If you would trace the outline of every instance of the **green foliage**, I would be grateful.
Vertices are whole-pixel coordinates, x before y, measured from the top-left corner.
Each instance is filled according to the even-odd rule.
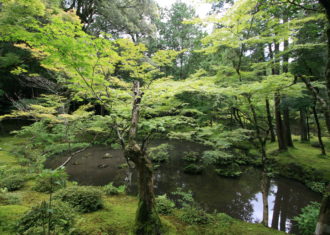
[[[183,208],[183,212],[180,216],[180,219],[184,222],[188,224],[193,224],[204,225],[209,223],[212,221],[212,217],[209,215],[203,210],[199,208],[190,206],[188,207]]]
[[[242,173],[242,172],[238,164],[234,163],[232,163],[222,168],[219,168],[215,169],[215,171],[218,175],[228,177],[237,177],[241,175]]]
[[[3,234],[16,234],[17,232],[15,231],[17,226],[17,222],[24,214],[29,208],[25,206],[19,205],[6,205],[4,206],[0,206],[0,233]]]
[[[176,188],[178,189],[174,192],[172,194],[177,197],[177,200],[175,200],[179,203],[179,207],[186,207],[194,205],[195,202],[192,195],[192,191],[185,192],[182,188]]]
[[[67,204],[59,201],[53,201],[51,205],[49,203],[43,202],[41,204],[34,207],[23,216],[18,223],[17,228],[17,232],[20,234],[45,234],[48,229],[53,233],[69,234],[74,224],[75,211]]]
[[[66,202],[79,211],[84,213],[96,211],[102,208],[103,208],[103,202],[101,197],[102,195],[101,191],[91,186],[72,186],[58,191],[54,194],[54,198]]]
[[[309,235],[314,233],[317,222],[318,217],[320,208],[320,204],[316,202],[312,202],[307,206],[303,208],[301,214],[298,216],[294,217],[294,220],[298,223],[299,231],[300,231],[302,235]]]
[[[126,190],[126,186],[125,185],[121,185],[118,187],[114,186],[112,182],[102,187],[103,190],[106,195],[114,195],[125,194]]]
[[[234,161],[234,157],[229,153],[223,151],[215,150],[209,150],[203,152],[203,161],[207,164],[222,165],[226,165],[230,164]]]
[[[161,144],[155,147],[150,147],[148,150],[148,155],[150,159],[154,162],[159,163],[164,162],[169,160],[170,154],[169,156],[169,151],[170,151],[172,147],[168,144]]]
[[[190,152],[185,152],[183,153],[184,155],[182,159],[186,162],[188,162],[195,163],[199,161],[199,154],[198,152],[188,151]]]
[[[170,74],[177,78],[181,79],[185,78],[196,70],[197,70],[202,58],[193,51],[200,46],[200,40],[203,36],[203,32],[201,26],[190,24],[185,24],[184,21],[195,18],[196,16],[195,10],[187,4],[183,2],[177,2],[172,5],[170,9],[161,9],[161,19],[156,22],[159,32],[159,37],[154,40],[156,42],[151,42],[151,45],[155,44],[155,48],[168,49],[174,50],[180,53],[175,63],[173,63],[169,66],[164,67],[165,74]]]
[[[0,180],[0,186],[1,188],[5,188],[9,191],[14,191],[22,188],[23,187],[26,180],[25,178],[20,175],[11,175],[13,176],[8,176]]]
[[[59,169],[57,170],[45,170],[37,176],[36,181],[36,183],[34,187],[34,190],[41,192],[52,193],[60,189],[65,187],[68,176],[64,169]]]
[[[308,181],[306,182],[305,182],[307,187],[308,187],[312,190],[319,193],[323,193],[324,192],[326,188],[326,184],[322,182]]]
[[[168,215],[172,213],[173,209],[175,206],[174,202],[168,198],[166,194],[162,195],[160,195],[156,197],[156,209],[158,213],[164,215]]]
[[[188,174],[201,174],[203,172],[204,168],[203,166],[198,165],[194,163],[192,163],[184,167],[183,171]]]
[[[10,194],[9,192],[8,194],[8,189],[6,188],[2,189],[0,189],[0,204],[4,205],[19,204],[20,202],[20,198],[18,196]]]

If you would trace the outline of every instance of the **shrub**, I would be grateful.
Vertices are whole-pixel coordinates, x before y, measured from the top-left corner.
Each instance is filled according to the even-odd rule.
[[[73,227],[75,214],[73,209],[67,204],[59,201],[53,201],[50,208],[49,203],[43,202],[39,206],[34,207],[23,216],[18,223],[17,228],[18,234],[32,234],[34,235],[43,234],[47,231],[49,226],[51,234],[59,234],[69,234],[71,228]]]
[[[306,183],[307,187],[308,187],[312,190],[316,192],[323,193],[325,191],[326,185],[325,183],[321,182],[307,181]]]
[[[215,169],[216,173],[221,176],[230,177],[237,177],[241,175],[242,173],[238,164],[234,163],[233,163],[228,166],[224,168],[221,168]]]
[[[148,153],[149,156],[152,161],[155,162],[159,163],[163,162],[168,161],[169,157],[169,151],[171,148],[169,144],[161,144],[156,147],[153,147],[149,148]]]
[[[183,213],[180,215],[180,219],[184,222],[190,224],[207,224],[211,222],[212,218],[212,217],[203,210],[199,208],[192,206],[187,207],[183,208]]]
[[[118,187],[114,186],[112,182],[104,186],[103,187],[103,191],[104,191],[106,195],[113,195],[124,194],[126,190],[126,186],[124,185],[122,185]]]
[[[4,189],[0,189],[0,204],[4,205],[19,204],[20,200],[20,198],[15,195],[13,195],[9,193],[8,192],[7,188],[2,188]]]
[[[73,207],[79,211],[84,213],[89,212],[95,211],[99,209],[103,208],[103,204],[101,196],[102,196],[102,192],[99,190],[91,186],[74,186],[63,189],[62,189],[55,193],[54,198],[57,199],[61,200],[68,203]]]
[[[156,196],[156,209],[158,213],[163,215],[167,215],[171,214],[173,209],[175,206],[174,202],[167,197],[165,193],[164,195]]]
[[[42,173],[37,176],[36,181],[36,185],[34,186],[34,190],[41,192],[52,193],[58,190],[59,189],[64,188],[66,185],[67,178],[68,176],[64,169],[59,169],[61,170],[53,170],[55,171],[49,170],[44,170]]]
[[[183,188],[178,188],[177,191],[172,193],[173,195],[177,197],[177,201],[181,207],[182,209],[182,214],[179,216],[182,221],[189,224],[207,224],[211,221],[212,217],[205,212],[205,211],[198,207],[198,206],[194,200],[191,191],[186,192],[181,189]]]
[[[298,216],[294,217],[293,221],[294,220],[298,223],[298,227],[300,231],[301,235],[309,235],[314,233],[318,218],[320,208],[320,204],[316,202],[312,202],[307,206],[302,209],[302,213]]]
[[[229,153],[224,151],[216,150],[209,150],[203,152],[203,160],[206,164],[223,165],[223,166],[226,165],[230,164],[235,160],[233,156]]]
[[[184,172],[190,174],[200,174],[202,173],[204,169],[203,166],[200,166],[196,164],[192,163],[193,164],[190,164],[185,167],[184,168]]]
[[[178,201],[178,206],[181,207],[191,206],[195,204],[195,202],[192,195],[192,191],[190,191],[186,192],[181,189],[183,188],[177,188],[177,190],[171,194],[174,195],[176,198],[177,203]]]
[[[7,188],[9,192],[10,191],[14,191],[19,189],[23,187],[24,186],[25,178],[21,176],[17,175],[11,175],[13,176],[8,176],[0,180],[0,187],[3,188]]]
[[[195,163],[198,162],[199,158],[198,157],[198,152],[188,151],[190,152],[184,152],[183,160],[187,162]]]

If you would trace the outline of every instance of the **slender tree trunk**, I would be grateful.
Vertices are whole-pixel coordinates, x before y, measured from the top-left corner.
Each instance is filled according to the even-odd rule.
[[[272,222],[271,227],[274,229],[278,230],[279,221],[281,209],[282,199],[282,189],[280,184],[279,183],[278,188],[275,196],[275,200],[273,210]]]
[[[319,0],[319,2],[323,7],[325,11],[327,18],[327,28],[326,32],[327,38],[327,46],[328,50],[327,59],[328,60],[327,62],[325,76],[326,83],[328,95],[328,103],[330,103],[329,101],[330,97],[330,1],[328,0]]]
[[[301,142],[307,142],[308,140],[308,131],[306,119],[306,110],[305,108],[301,108],[299,114],[300,112],[300,130]]]
[[[292,137],[290,125],[290,119],[289,108],[285,103],[285,106],[283,112],[283,119],[284,129],[285,139],[286,145],[290,147],[294,147]]]
[[[315,231],[314,235],[330,235],[330,184],[329,184],[323,198],[321,205],[318,221]]]
[[[135,234],[138,235],[157,235],[161,234],[161,222],[155,207],[154,185],[153,178],[153,170],[151,161],[147,157],[146,151],[139,146],[136,141],[137,130],[139,118],[140,105],[143,93],[141,92],[139,82],[135,80],[133,88],[133,102],[131,124],[129,134],[128,144],[125,148],[124,152],[126,159],[129,159],[133,161],[135,165],[138,172],[139,199],[139,203],[136,215]]]
[[[328,21],[327,36],[328,40],[327,41],[328,52],[327,59],[328,59],[326,69],[325,77],[328,94],[327,105],[328,106],[326,110],[325,109],[325,114],[326,124],[328,129],[328,133],[330,133],[330,98],[330,1],[328,0],[319,0],[319,3],[324,7],[327,17]],[[315,232],[315,235],[329,235],[330,233],[330,185],[328,185],[327,190],[325,194],[322,202],[318,221]]]
[[[303,77],[302,76],[302,80],[305,84],[309,91],[310,90],[312,92],[316,100],[319,101],[319,102],[322,107],[325,118],[326,128],[327,126],[328,133],[330,133],[330,103],[329,99],[326,99],[320,96],[318,90],[313,86],[309,80]]]
[[[281,151],[285,151],[287,150],[287,146],[284,137],[284,133],[282,120],[281,113],[280,109],[281,99],[279,92],[275,92],[274,98],[275,106],[275,122],[276,130],[278,145],[278,149]],[[272,73],[273,75],[277,75],[280,73],[279,69],[278,60],[276,56],[279,52],[279,43],[275,43],[274,45],[275,47],[275,51],[273,52],[272,48],[272,44],[268,44],[269,51],[270,55],[270,57],[273,61],[272,69]]]
[[[280,105],[281,101],[280,100],[280,96],[278,92],[276,92],[275,95],[275,114],[276,128],[278,144],[278,147],[280,151],[285,151],[287,150],[287,146],[284,137],[283,125],[281,115],[280,109]]]
[[[310,129],[309,118],[310,114],[308,110],[307,111],[306,121],[307,123],[307,138],[309,142],[310,140]]]
[[[262,224],[267,227],[268,227],[269,213],[268,195],[269,187],[270,186],[269,179],[265,171],[263,169],[261,183],[261,187],[263,202],[263,215]]]
[[[288,211],[286,210],[288,210],[287,205],[288,205],[287,198],[286,196],[283,196],[283,199],[281,207],[280,225],[280,230],[282,231],[286,231],[286,223]]]
[[[286,102],[285,105],[283,112],[284,131],[285,137],[286,145],[290,147],[293,147],[292,134],[291,136],[290,119],[289,108]],[[283,63],[282,69],[284,73],[288,73],[289,71],[289,56],[287,51],[289,46],[289,42],[288,40],[284,40],[283,46],[284,52],[283,57],[282,55]],[[284,12],[283,17],[283,23],[287,23],[288,21],[288,12]]]
[[[270,132],[271,142],[275,142],[276,141],[275,136],[274,127],[272,122],[272,118],[271,114],[269,101],[267,97],[266,102],[266,107],[267,117],[268,125]]]
[[[320,125],[316,109],[316,104],[314,104],[313,108],[312,108],[314,116],[315,122],[316,123],[318,139],[321,150],[322,155],[326,155],[325,149],[322,139],[322,134]]]

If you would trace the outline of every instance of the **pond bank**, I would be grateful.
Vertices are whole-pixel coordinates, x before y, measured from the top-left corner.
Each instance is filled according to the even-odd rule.
[[[200,175],[188,175],[183,172],[185,164],[182,160],[182,153],[186,151],[203,151],[205,147],[189,142],[181,141],[166,141],[174,147],[170,152],[170,161],[161,165],[155,172],[155,192],[159,195],[166,194],[171,197],[171,193],[176,191],[178,188],[182,188],[186,191],[191,190],[196,201],[208,212],[223,212],[237,219],[257,223],[261,222],[263,213],[263,193],[261,187],[261,174],[260,170],[247,167],[241,177],[235,178],[227,178],[218,176],[212,168],[208,168]],[[112,150],[106,147],[100,147],[94,146],[75,156],[72,162],[68,164],[66,169],[70,176],[70,179],[85,185],[104,185],[112,181],[116,185],[126,184],[130,195],[137,195],[136,178],[136,173],[120,167],[125,162],[120,150]],[[293,233],[297,233],[297,229],[292,219],[300,213],[300,210],[312,201],[320,201],[322,196],[311,191],[299,182],[279,177],[271,180],[267,192],[267,196],[269,204],[269,227]],[[58,156],[47,161],[46,167],[56,168],[67,156]]]
[[[267,145],[269,157],[273,162],[276,173],[287,178],[294,179],[305,184],[314,191],[319,192],[321,191],[323,186],[330,182],[330,156],[320,156],[320,149],[315,147],[311,147],[311,143],[302,143],[295,138],[294,141],[294,148],[290,148],[285,152],[277,152],[277,143],[271,143]],[[325,145],[328,153],[330,153],[330,138],[324,138]]]
[[[123,195],[121,196],[104,196],[105,207],[101,210],[91,213],[80,214],[76,226],[76,230],[80,235],[114,234],[130,234],[134,224],[135,212],[137,205],[137,197]],[[163,222],[167,229],[167,235],[181,234],[184,235],[217,234],[222,234],[235,235],[239,234],[254,235],[260,235],[285,234],[282,232],[270,229],[258,224],[247,223],[239,220],[234,219],[224,214],[218,214],[212,224],[200,226],[198,225],[190,225],[183,223],[178,217],[181,210],[175,210],[173,215],[169,216],[161,216]],[[16,234],[13,229],[18,220],[24,213],[44,200],[48,199],[49,195],[43,193],[35,192],[33,189],[35,182],[32,177],[22,189],[9,193],[21,199],[17,204],[4,205],[0,200],[0,234],[5,235],[11,235]],[[16,157],[11,153],[19,143],[21,145],[23,140],[13,137],[0,138],[0,146],[2,149],[0,152],[0,166],[7,169],[21,167],[18,163]]]

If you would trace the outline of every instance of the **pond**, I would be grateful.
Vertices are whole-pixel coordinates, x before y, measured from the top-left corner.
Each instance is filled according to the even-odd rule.
[[[159,169],[155,171],[155,191],[157,195],[165,194],[169,195],[180,187],[186,191],[191,190],[194,198],[198,204],[208,212],[223,212],[235,218],[249,222],[258,223],[262,222],[263,210],[263,203],[261,185],[261,171],[254,168],[247,168],[243,174],[237,178],[227,178],[218,176],[212,169],[207,169],[202,175],[190,175],[183,173],[184,163],[181,158],[184,151],[196,151],[200,152],[206,149],[203,146],[189,142],[183,141],[166,141],[168,143],[174,147],[170,152],[170,161],[161,165]],[[121,150],[112,150],[106,147],[92,147],[78,154],[67,164],[66,169],[70,176],[70,180],[76,181],[83,185],[104,185],[113,181],[115,185],[126,184],[128,188],[128,193],[132,195],[137,195],[136,172],[129,172],[127,168],[119,169],[119,166],[125,163]],[[301,209],[312,201],[321,201],[321,195],[310,190],[302,184],[296,181],[283,178],[271,179],[268,195],[269,213],[269,227],[288,232],[299,234],[295,222],[291,220],[300,213]],[[46,167],[51,168],[55,168],[65,161],[68,156],[57,156],[47,160]],[[156,145],[164,141],[156,141],[151,145]]]

